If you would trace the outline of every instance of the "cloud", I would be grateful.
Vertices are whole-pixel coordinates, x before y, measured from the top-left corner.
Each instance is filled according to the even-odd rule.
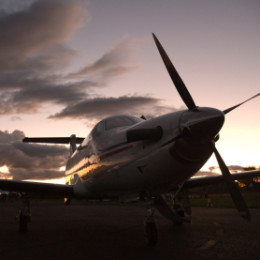
[[[74,73],[66,73],[64,69],[68,68],[79,53],[66,45],[76,31],[88,21],[90,17],[82,1],[59,0],[55,1],[48,0],[28,1],[23,5],[18,6],[13,12],[7,12],[0,16],[0,33],[2,37],[0,44],[0,115],[11,115],[37,113],[42,107],[52,104],[61,106],[62,110],[51,117],[58,118],[71,117],[84,118],[82,109],[88,109],[87,116],[94,117],[102,117],[118,111],[118,106],[124,105],[123,111],[133,111],[134,106],[141,111],[146,104],[155,105],[159,100],[143,97],[93,98],[94,89],[106,86],[113,79],[130,72],[138,67],[132,60],[138,41],[133,39],[126,39],[111,48],[93,62],[90,62]]]
[[[175,111],[175,109],[160,105],[161,100],[147,96],[132,95],[117,97],[97,97],[96,92],[97,88],[106,87],[113,80],[138,68],[133,56],[140,41],[136,39],[125,38],[122,42],[114,46],[93,61],[89,61],[79,70],[72,72],[68,70],[79,53],[67,45],[77,30],[85,24],[91,17],[82,1],[57,0],[42,0],[34,1],[30,0],[23,5],[19,5],[14,11],[8,6],[10,12],[2,13],[0,17],[0,32],[1,36],[0,47],[0,115],[16,115],[38,113],[43,107],[55,105],[55,109],[61,109],[48,118],[57,119],[72,118],[97,120],[115,114],[125,114],[155,116],[165,113]]]
[[[219,166],[212,166],[208,168],[210,170],[208,171],[200,171],[195,174],[196,177],[202,177],[218,175],[222,174],[219,172],[221,172]],[[228,168],[229,169],[231,173],[235,173],[243,171],[245,171],[245,167],[237,165],[232,165],[228,166]],[[218,172],[215,171],[217,170]]]
[[[0,144],[13,142],[15,141],[22,140],[24,137],[24,133],[18,130],[16,130],[11,133],[7,132],[9,131],[2,132],[0,129]]]
[[[92,63],[79,70],[79,71],[70,75],[71,77],[86,76],[96,76],[101,77],[105,80],[115,77],[121,76],[122,75],[133,70],[137,69],[139,67],[132,65],[131,67],[129,64],[130,59],[133,54],[136,41],[128,39],[117,45],[107,52],[101,57]]]
[[[203,177],[214,176],[218,176],[219,174],[214,172],[208,171],[200,171],[198,172],[193,176],[198,177]]]
[[[244,167],[237,165],[230,165],[229,167],[228,165],[228,168],[231,172],[236,173],[234,172],[244,171]],[[208,168],[210,169],[209,170],[212,172],[215,170],[219,170],[220,172],[220,170],[219,166],[212,166]]]
[[[28,9],[31,4],[38,0],[22,0],[24,1],[16,0],[2,0],[1,2],[0,9],[0,13],[2,13],[2,15],[13,13],[26,9]]]
[[[31,79],[20,81],[20,87],[23,86],[23,88],[10,93],[7,92],[1,97],[2,101],[0,104],[0,114],[15,113],[27,113],[36,112],[40,108],[48,103],[50,103],[62,105],[66,105],[77,102],[87,97],[86,89],[90,89],[98,86],[96,82],[86,81],[67,83],[54,83],[58,80],[54,77],[50,77],[49,79]]]
[[[33,3],[26,9],[0,16],[0,32],[1,36],[0,47],[0,69],[1,73],[7,73],[11,79],[14,73],[16,74],[19,72],[20,76],[27,73],[26,77],[32,77],[33,74],[40,75],[44,74],[45,70],[49,71],[58,67],[64,67],[77,52],[64,44],[70,40],[79,27],[83,26],[89,16],[84,5],[81,2],[62,0],[53,1],[49,0],[40,0]]]
[[[0,47],[0,114],[35,113],[43,106],[51,102],[57,104],[65,104],[77,100],[83,96],[83,90],[79,90],[79,85],[83,86],[95,86],[98,84],[85,80],[78,82],[70,82],[62,80],[62,69],[69,65],[78,52],[66,46],[66,42],[70,40],[77,29],[85,23],[89,16],[83,3],[79,1],[59,0],[55,1],[47,0],[39,0],[19,8],[15,12],[5,13],[0,16],[0,32],[1,36]]]
[[[22,143],[22,140],[25,136],[23,132],[18,130],[13,131],[12,133],[0,131],[0,167],[6,165],[9,170],[8,176],[17,179],[44,179],[64,177],[64,172],[60,172],[59,168],[65,165],[68,155],[68,149],[64,146],[60,146],[52,145],[52,146],[33,144]]]
[[[75,30],[82,26],[86,17],[85,10],[80,2],[61,0],[51,1],[53,0],[41,0],[34,3],[27,9],[0,17],[0,30],[1,34],[0,51],[0,55],[1,59],[0,64],[0,68],[6,67],[6,65],[10,68],[18,62],[23,62],[25,58],[36,53],[36,52],[50,48],[56,45],[62,44],[66,41],[70,40]],[[15,58],[17,62],[13,63]],[[10,62],[7,61],[9,57]]]
[[[159,106],[160,99],[152,98],[154,97],[130,96],[121,96],[117,98],[113,97],[107,98],[96,98],[90,99],[68,106],[60,112],[53,115],[49,118],[63,118],[67,117],[72,118],[97,119],[100,119],[104,117],[119,114],[129,114],[138,116],[150,114],[155,115],[174,111],[174,109],[169,107]]]

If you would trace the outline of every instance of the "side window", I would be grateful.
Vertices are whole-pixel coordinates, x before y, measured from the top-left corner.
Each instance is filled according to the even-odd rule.
[[[104,131],[104,122],[102,121],[100,122],[99,122],[93,130],[93,134],[92,132],[93,138],[100,136]]]

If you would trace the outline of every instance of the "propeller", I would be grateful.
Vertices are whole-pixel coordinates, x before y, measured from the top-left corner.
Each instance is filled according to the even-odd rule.
[[[189,109],[190,110],[196,109],[196,107],[197,107],[184,83],[173,65],[165,51],[159,41],[155,35],[156,34],[152,34],[157,47],[162,58],[170,76],[174,84],[182,99],[186,105]]]
[[[217,160],[223,176],[226,183],[228,187],[229,191],[229,192],[234,203],[241,216],[248,221],[250,221],[251,217],[250,213],[248,209],[245,201],[237,185],[234,181],[229,170],[224,161],[220,155],[218,151],[214,145],[214,153]]]
[[[215,146],[215,142],[219,138],[217,137],[213,140],[214,146],[213,151],[215,155],[222,173],[224,179],[227,184],[231,197],[237,209],[242,217],[247,220],[250,221],[251,216],[243,197],[238,187],[234,181],[230,172]],[[181,78],[173,65],[164,49],[159,41],[156,36],[152,34],[156,45],[163,61],[172,80],[174,84],[182,99],[190,111],[197,111],[197,107],[194,102],[192,97],[189,92]],[[237,105],[229,108],[223,111],[224,114],[226,114],[243,104],[256,97],[260,96],[260,93],[256,95]],[[174,141],[184,136],[185,134],[184,132],[172,139]]]
[[[223,111],[224,114],[226,114],[230,112],[238,107],[243,104],[255,98],[260,96],[260,93],[258,93],[258,94],[248,99],[243,102],[242,102],[239,104],[229,108]]]

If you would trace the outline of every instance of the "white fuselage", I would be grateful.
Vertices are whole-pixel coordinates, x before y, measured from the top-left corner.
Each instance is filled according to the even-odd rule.
[[[155,118],[147,120],[135,120],[140,121],[128,126],[115,127],[111,129],[105,129],[105,125],[109,125],[110,121],[118,118],[116,117],[106,119],[97,125],[89,135],[72,155],[67,164],[66,175],[66,182],[69,184],[75,184],[75,194],[79,197],[101,197],[120,196],[125,194],[142,193],[156,194],[165,192],[175,188],[196,173],[210,157],[213,151],[212,141],[219,131],[223,124],[222,116],[222,112],[209,108],[200,108],[199,112],[191,112],[186,110],[168,114]],[[152,129],[159,126],[162,130],[162,136],[158,141],[150,140],[140,140],[129,142],[127,139],[127,132],[138,129]],[[96,129],[100,130],[98,134],[95,133]]]

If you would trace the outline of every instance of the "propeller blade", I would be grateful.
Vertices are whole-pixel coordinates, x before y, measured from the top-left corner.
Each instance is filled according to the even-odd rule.
[[[196,108],[195,102],[193,100],[189,92],[181,78],[173,65],[165,51],[159,41],[155,35],[156,34],[152,34],[157,47],[162,58],[170,76],[174,84],[182,99],[186,105],[189,109],[190,110]]]
[[[260,93],[258,93],[258,94],[250,98],[239,104],[227,109],[222,112],[225,114],[226,114],[230,112],[238,107],[243,104],[255,98],[260,96]]]
[[[232,199],[237,209],[242,217],[248,221],[250,221],[251,217],[250,213],[248,209],[244,199],[238,187],[234,181],[230,173],[228,168],[220,155],[215,146],[214,149],[214,153],[218,162],[220,168],[223,176],[226,182]]]

